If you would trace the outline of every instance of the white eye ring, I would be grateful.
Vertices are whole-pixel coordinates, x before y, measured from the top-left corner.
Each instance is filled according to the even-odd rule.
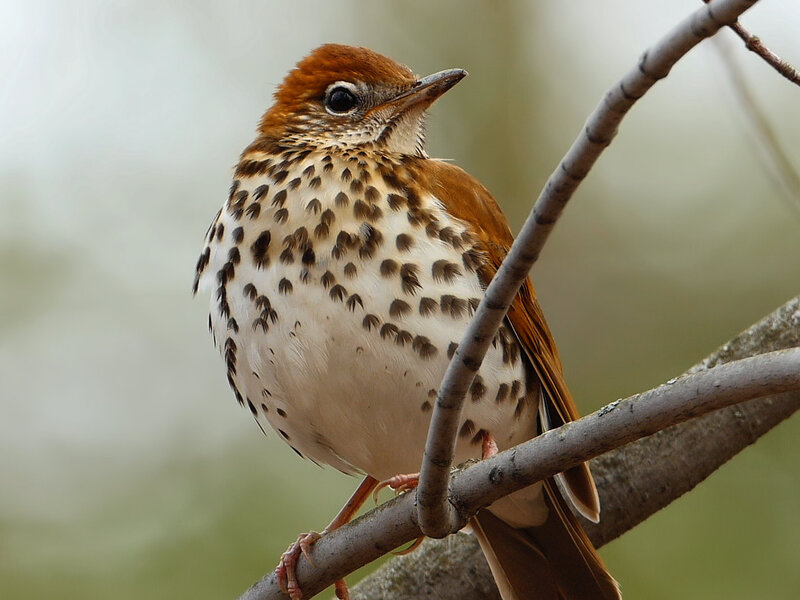
[[[360,97],[357,86],[351,82],[341,81],[337,81],[329,86],[326,90],[323,102],[325,108],[328,113],[337,116],[348,114],[354,112],[358,106]]]

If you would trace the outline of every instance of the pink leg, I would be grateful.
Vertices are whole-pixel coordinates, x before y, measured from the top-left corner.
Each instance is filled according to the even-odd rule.
[[[300,535],[297,540],[283,554],[275,571],[281,589],[293,600],[302,600],[302,591],[296,577],[296,564],[301,554],[313,564],[309,554],[310,546],[323,535],[349,522],[368,498],[370,493],[378,483],[374,478],[367,476],[332,521],[321,533],[311,532]],[[335,583],[336,596],[342,600],[346,600],[350,597],[344,580],[340,580]]]
[[[487,432],[483,433],[482,448],[482,459],[486,459],[496,455],[499,451],[496,443],[491,433]]]

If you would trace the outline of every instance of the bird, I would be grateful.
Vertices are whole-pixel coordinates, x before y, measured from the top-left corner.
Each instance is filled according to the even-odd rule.
[[[352,501],[325,531],[345,523],[380,481],[405,490],[415,485],[433,407],[443,375],[482,296],[513,242],[512,232],[496,200],[479,181],[451,162],[429,157],[425,150],[425,117],[430,106],[467,75],[463,69],[450,69],[419,78],[405,65],[367,48],[325,43],[297,63],[274,92],[274,103],[260,119],[255,137],[240,156],[226,201],[209,226],[197,264],[193,290],[210,294],[209,329],[225,363],[228,381],[239,404],[247,408],[263,430],[273,429],[299,456],[365,478]],[[595,522],[599,517],[599,498],[588,466],[583,464],[498,501],[478,513],[471,522],[503,599],[620,598],[619,589],[571,510]],[[558,351],[529,278],[525,280],[468,391],[459,425],[455,462],[484,458],[489,447],[504,450],[580,416],[565,381]],[[294,574],[294,564],[320,534],[302,537],[283,557],[276,572],[292,599],[302,598],[302,585]],[[339,582],[336,594],[346,598],[346,586]]]

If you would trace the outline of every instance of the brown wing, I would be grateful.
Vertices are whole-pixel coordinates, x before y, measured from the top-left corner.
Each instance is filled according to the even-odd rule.
[[[613,600],[621,598],[618,586],[559,492],[553,479],[544,481],[545,501],[549,509],[548,518],[540,527],[514,529],[487,510],[479,512],[471,522],[504,600],[537,599],[535,600],[594,598]],[[487,260],[478,271],[485,285],[493,278],[513,241],[513,236],[499,207],[487,189],[460,168],[440,161],[426,160],[424,172],[431,180],[424,182],[447,207],[452,215],[470,224],[482,244]],[[544,410],[540,410],[544,427],[555,427],[578,418],[578,412],[563,377],[562,366],[554,340],[536,298],[532,282],[526,279],[508,311],[507,322],[513,330],[542,386]],[[597,521],[599,516],[599,500],[588,465],[583,464],[557,476],[572,504],[588,518]]]
[[[503,213],[489,191],[475,179],[456,166],[438,160],[426,160],[425,171],[432,179],[427,183],[453,216],[470,224],[484,247],[488,260],[478,271],[485,285],[493,278],[514,240]],[[563,376],[562,366],[555,343],[538,302],[531,280],[527,277],[508,312],[507,321],[523,348],[542,385],[543,391],[543,428],[553,428],[580,417]],[[596,522],[599,518],[599,501],[593,480],[587,465],[583,464],[564,473],[559,477],[570,500],[583,515]]]

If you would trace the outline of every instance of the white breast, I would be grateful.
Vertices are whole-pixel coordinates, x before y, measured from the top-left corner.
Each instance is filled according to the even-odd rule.
[[[423,222],[410,221],[403,194],[375,176],[353,187],[361,172],[355,163],[336,159],[323,171],[318,156],[310,155],[292,165],[289,173],[278,182],[269,173],[242,180],[210,231],[208,266],[201,267],[200,287],[212,290],[211,323],[215,340],[227,362],[231,384],[262,426],[268,422],[299,454],[347,472],[362,471],[380,479],[418,470],[433,402],[450,357],[483,291],[477,276],[462,259],[474,242],[464,224],[448,216],[433,195],[419,197]],[[507,330],[497,337],[465,404],[457,461],[480,456],[480,432],[492,432],[502,449],[535,435],[538,387],[526,373],[514,338]],[[341,176],[347,168],[351,178]]]

